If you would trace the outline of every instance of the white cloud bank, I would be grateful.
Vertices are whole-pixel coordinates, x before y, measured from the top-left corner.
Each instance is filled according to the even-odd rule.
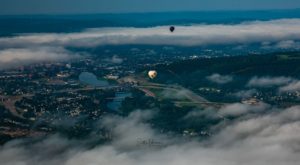
[[[264,103],[260,103],[257,105],[248,105],[240,103],[235,103],[233,104],[227,105],[223,107],[219,110],[219,114],[222,116],[227,117],[236,117],[251,113],[258,113],[262,112],[267,109],[269,105],[268,105]]]
[[[37,48],[17,48],[0,50],[0,69],[5,69],[15,67],[32,64],[36,63],[47,62],[56,62],[69,60],[72,59],[77,58],[80,56],[77,54],[75,54],[68,51],[63,48],[59,47],[39,47]]]
[[[117,55],[114,55],[113,57],[105,59],[104,60],[110,63],[119,64],[123,63],[124,60]]]
[[[279,90],[281,92],[291,92],[300,91],[300,81],[295,81],[291,83],[286,85],[287,86],[280,87]]]
[[[240,24],[230,25],[217,24],[213,25],[203,25],[181,26],[176,26],[176,32],[170,33],[167,26],[163,26],[147,28],[108,28],[90,29],[79,33],[45,34],[31,34],[7,38],[0,38],[0,45],[5,47],[31,45],[59,45],[85,47],[91,47],[110,44],[114,45],[129,44],[139,44],[162,45],[166,44],[171,45],[193,46],[197,45],[232,44],[264,43],[271,42],[278,42],[280,47],[284,48],[286,47],[290,48],[291,45],[295,44],[294,40],[300,40],[300,19],[282,19],[278,20],[245,22]]]
[[[213,74],[211,75],[206,77],[209,81],[219,84],[225,84],[230,82],[233,81],[233,77],[228,75],[222,75],[215,73],[217,74]]]
[[[282,77],[284,76],[278,77],[271,77],[267,76],[263,77],[258,77],[254,76],[256,77],[251,78],[247,84],[248,87],[258,87],[263,88],[274,87],[278,87],[278,91],[281,92],[293,92],[300,91],[300,80],[290,77]],[[238,93],[236,94],[243,94],[242,91]]]
[[[165,144],[165,136],[152,129],[150,125],[144,122],[144,121],[152,117],[152,113],[139,111],[132,114],[127,118],[122,118],[116,117],[104,119],[104,124],[112,128],[112,133],[118,137],[109,144],[91,148],[82,147],[83,142],[56,137],[50,137],[42,141],[27,145],[21,145],[18,141],[7,144],[0,148],[0,159],[2,165],[10,165],[14,164],[27,165],[43,164],[48,165],[54,164],[59,165],[92,165],[96,164],[115,165],[151,165],[155,164],[174,165],[180,165],[195,164],[195,162],[200,165],[241,165],[297,165],[300,160],[300,107],[297,106],[286,109],[273,109],[268,113],[262,113],[255,115],[248,115],[244,113],[244,117],[226,125],[222,125],[218,131],[208,139],[202,142],[173,140],[176,137],[167,137],[172,142],[160,148],[140,148],[136,147],[137,138],[153,138]],[[264,111],[263,107],[253,109],[249,106],[246,111]],[[234,108],[240,109],[244,112],[245,106],[235,104]]]
[[[251,89],[247,90],[242,90],[232,94],[234,96],[238,98],[250,98],[258,92],[256,89]]]
[[[294,81],[295,81],[295,79],[288,77],[270,77],[266,76],[268,77],[254,77],[248,82],[247,86],[256,87],[269,87],[285,85]]]
[[[55,33],[33,34],[22,34],[18,36],[10,37],[4,37],[0,38],[0,46],[1,56],[7,56],[1,61],[1,66],[13,66],[15,63],[9,63],[15,59],[23,64],[22,60],[26,63],[40,62],[47,58],[51,60],[56,56],[60,59],[67,54],[66,51],[60,52],[55,51],[55,49],[60,50],[69,46],[76,47],[93,47],[107,45],[141,44],[152,45],[167,45],[190,46],[216,45],[239,44],[244,45],[254,43],[268,43],[275,46],[262,45],[265,47],[287,49],[300,49],[299,43],[300,39],[300,19],[278,19],[280,20],[262,21],[254,21],[231,25],[218,24],[212,25],[203,25],[205,24],[186,26],[176,26],[176,32],[172,33],[169,31],[169,27],[165,26],[152,27],[148,28],[135,28],[131,27],[117,28],[108,28],[88,29],[84,31],[75,33]],[[123,59],[113,58],[111,62],[121,63]],[[8,55],[6,54],[12,54],[13,60],[6,60]],[[40,51],[39,49],[45,49],[42,47],[52,47],[54,51],[49,49]],[[42,56],[46,54],[50,54],[50,57]],[[60,55],[55,55],[56,52]]]

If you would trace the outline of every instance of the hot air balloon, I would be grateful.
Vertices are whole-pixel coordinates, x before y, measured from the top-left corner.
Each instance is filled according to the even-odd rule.
[[[173,26],[171,26],[169,30],[172,32],[176,31],[175,30],[175,27]]]
[[[152,70],[148,72],[148,76],[152,79],[153,79],[157,76],[157,72],[158,71]]]

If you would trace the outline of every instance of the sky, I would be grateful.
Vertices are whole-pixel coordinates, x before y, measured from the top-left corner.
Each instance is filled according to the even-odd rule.
[[[186,1],[178,0],[109,0],[0,0],[0,14],[67,14],[90,13],[121,13],[144,12],[155,12],[178,11],[192,11],[215,10],[251,10],[274,9],[287,9],[300,8],[300,0],[184,0]]]

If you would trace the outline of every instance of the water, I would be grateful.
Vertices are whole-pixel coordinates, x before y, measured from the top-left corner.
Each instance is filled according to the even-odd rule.
[[[126,99],[124,98],[131,97],[132,95],[132,93],[128,92],[117,92],[113,101],[108,103],[107,106],[109,108],[114,111],[118,111],[121,108],[122,104],[122,102]]]
[[[104,80],[101,80],[97,79],[96,75],[92,74],[94,73],[86,72],[82,72],[79,76],[79,80],[84,83],[92,86],[99,87],[104,87],[109,86],[109,85],[108,81]]]

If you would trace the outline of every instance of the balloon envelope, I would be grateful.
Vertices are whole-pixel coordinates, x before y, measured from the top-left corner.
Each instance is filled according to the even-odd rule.
[[[175,28],[174,26],[171,26],[170,29],[171,32],[174,32]]]
[[[153,79],[157,76],[157,72],[153,70],[148,72],[148,76],[152,79]]]

